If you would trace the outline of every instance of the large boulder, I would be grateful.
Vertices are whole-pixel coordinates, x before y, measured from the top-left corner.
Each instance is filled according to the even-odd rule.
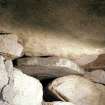
[[[71,75],[71,76],[62,77],[55,80],[49,85],[49,90],[59,98],[64,101],[68,101],[76,104],[77,105],[105,105],[105,101],[103,98],[99,98],[103,95],[104,95],[103,97],[105,98],[105,95],[104,96],[105,93],[103,93],[103,91],[96,86],[96,84],[80,76]]]
[[[31,75],[37,76],[41,78],[44,77],[44,78],[47,77],[57,77],[73,74],[79,74],[83,75],[85,73],[84,69],[83,69],[78,65],[74,62],[70,60],[65,58],[53,57],[44,58],[38,57],[29,57],[25,58],[21,58],[17,60],[17,68],[19,68],[25,73]]]
[[[1,54],[7,58],[13,58],[20,57],[22,54],[23,49],[22,45],[18,43],[18,41],[17,36],[13,35],[0,35],[0,54]]]
[[[3,99],[7,101],[9,104],[14,105],[41,105],[43,93],[42,90],[42,86],[40,82],[36,79],[28,76],[22,73],[21,71],[14,68],[13,74],[13,78],[12,76],[13,79],[10,79],[10,81],[8,85],[3,89]]]
[[[0,58],[0,105],[41,105],[41,104],[43,97],[43,91],[41,83],[36,79],[27,75],[22,73],[21,71],[15,68],[13,68],[13,65],[11,60],[5,60],[1,55]]]
[[[19,70],[15,68],[13,68],[13,65],[11,60],[5,60],[1,55],[0,58],[0,105],[41,105],[42,100],[43,96],[43,91],[41,83],[36,79],[25,74],[24,74]]]
[[[89,55],[97,55],[105,52],[104,47],[105,49],[105,28],[104,30],[105,22],[105,11],[104,2],[100,0],[75,0],[77,1],[71,0],[55,0],[51,1],[47,0],[22,0],[1,0],[0,5],[0,32],[3,33],[12,33],[18,35],[24,41],[25,53],[26,55],[35,56],[42,56],[44,55],[59,56],[71,58],[76,58],[79,56],[84,54]]]

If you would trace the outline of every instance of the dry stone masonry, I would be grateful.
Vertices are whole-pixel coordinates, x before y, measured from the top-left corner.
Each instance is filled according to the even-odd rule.
[[[0,0],[0,105],[105,105],[105,0]]]
[[[4,36],[0,36],[1,40],[0,45],[5,45],[0,48],[1,53],[0,54],[0,105],[105,105],[105,73],[104,68],[100,69],[94,69],[90,68],[90,70],[86,68],[85,68],[88,64],[92,62],[93,63],[98,58],[95,56],[88,56],[84,55],[80,57],[77,59],[71,59],[62,57],[54,56],[31,56],[21,55],[25,53],[24,52],[22,44],[22,41],[17,41],[17,35],[16,37],[11,35],[2,35]]]
[[[51,1],[47,0],[28,0],[24,1],[18,0],[0,0],[0,32],[9,33],[13,33],[20,37],[19,38],[24,40],[23,42],[25,54],[29,56],[43,56],[48,55],[71,58],[75,58],[79,57],[84,54],[97,56],[104,53],[105,51],[105,32],[104,28],[105,24],[105,13],[104,0],[73,0],[55,0]]]

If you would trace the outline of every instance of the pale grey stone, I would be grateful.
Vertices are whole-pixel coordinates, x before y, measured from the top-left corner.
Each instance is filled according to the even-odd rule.
[[[16,35],[0,35],[0,53],[7,58],[13,58],[20,57],[22,54],[23,49],[22,45],[18,43],[18,39]]]
[[[2,90],[2,97],[4,101],[6,101],[7,103],[9,103],[7,99],[5,99],[5,97],[8,97],[8,98],[12,102],[14,94],[12,94],[10,95],[10,92],[13,88],[12,87],[14,82],[14,77],[13,77],[13,65],[11,60],[7,60],[5,61],[5,68],[6,68],[7,76],[8,76],[8,83],[5,85],[5,87],[3,88],[3,90]],[[8,91],[9,93],[6,93],[6,96],[5,96],[4,90],[8,89],[9,91]],[[9,95],[10,95],[10,96]]]
[[[69,101],[75,103],[77,105],[105,105],[104,102],[105,104],[105,99],[104,101],[102,97],[101,99],[102,91],[95,85],[96,84],[88,80],[83,77],[79,76],[71,75],[69,76],[67,76],[59,78],[53,81],[49,86],[49,90],[59,98],[64,101]]]
[[[42,86],[40,82],[36,79],[28,76],[24,74],[19,70],[15,68],[14,67],[13,76],[13,80],[8,86],[4,88],[3,93],[3,99],[7,101],[9,104],[18,105],[41,105],[43,93],[42,90]]]
[[[8,81],[8,76],[4,62],[4,59],[1,55],[0,58],[0,92],[4,86],[7,85]]]

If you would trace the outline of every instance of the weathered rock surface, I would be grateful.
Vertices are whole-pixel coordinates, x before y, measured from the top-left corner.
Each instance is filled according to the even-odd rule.
[[[25,74],[24,74],[19,70],[15,68],[13,68],[13,65],[11,60],[6,60],[6,62],[2,56],[0,56],[0,105],[41,105],[43,95],[43,91],[41,83],[36,79],[32,77],[28,76]]]
[[[13,35],[0,35],[0,54],[4,55],[6,58],[13,58],[20,57],[22,54],[23,49],[22,45],[18,43],[18,41],[17,36]]]
[[[5,63],[5,59],[1,56],[0,57],[0,105],[10,105],[7,101],[3,99],[3,93],[2,93],[4,88],[8,85],[9,81],[8,70],[10,70],[10,67],[12,72],[13,65],[12,67],[12,62],[9,60],[8,59]],[[12,104],[11,103],[11,105],[12,105]]]
[[[10,84],[5,87],[3,91],[3,99],[5,100],[12,105],[41,105],[43,93],[42,90],[42,86],[38,80],[28,76],[22,73],[21,71],[14,68],[13,75],[13,80],[14,81],[10,82]]]
[[[53,55],[67,57],[72,58],[70,57],[76,58],[76,57],[84,54],[91,55],[96,55],[101,53],[105,53],[104,47],[105,49],[105,28],[104,30],[105,22],[105,11],[104,2],[100,0],[75,0],[77,1],[71,0],[55,0],[51,1],[47,0],[46,1],[42,0],[26,0],[25,2],[20,0],[1,0],[0,5],[0,31],[2,32],[13,33],[20,36],[20,38],[23,38],[24,40],[25,54],[32,56]],[[23,7],[24,4],[24,9]]]
[[[66,102],[57,101],[53,102],[43,102],[42,105],[76,105],[70,102]]]
[[[28,57],[26,58],[22,58],[17,60],[17,68],[19,68],[25,73],[30,75],[34,75],[34,76],[36,75],[40,77],[44,77],[45,79],[45,76],[50,78],[51,77],[57,77],[73,74],[84,74],[85,71],[78,65],[74,62],[70,60],[65,58],[51,57],[46,58],[34,57]]]
[[[4,63],[4,59],[1,55],[0,58],[0,93],[6,84],[7,86],[8,80],[8,76],[6,70],[6,68]]]
[[[103,100],[104,99],[100,97],[103,95],[103,94],[101,90],[102,89],[100,89],[95,85],[96,84],[84,78],[79,76],[72,75],[70,76],[62,77],[55,80],[50,84],[49,89],[50,91],[62,100],[65,101],[69,101],[75,103],[77,105],[105,105],[105,100]],[[103,96],[104,98],[105,99],[105,95]]]
[[[105,71],[103,70],[93,70],[95,71],[87,72],[85,75],[85,77],[93,81],[98,83],[105,84]]]

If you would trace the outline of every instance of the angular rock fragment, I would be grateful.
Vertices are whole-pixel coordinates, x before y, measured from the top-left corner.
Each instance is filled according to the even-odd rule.
[[[95,71],[87,72],[85,75],[85,77],[93,81],[93,82],[102,83],[100,84],[105,84],[105,71],[103,70],[93,70]]]
[[[69,101],[76,104],[77,105],[105,105],[104,102],[105,104],[105,100],[104,100],[101,98],[100,98],[102,94],[102,91],[95,85],[96,84],[80,76],[71,75],[71,76],[62,77],[55,80],[50,84],[49,89],[50,91],[62,100],[65,101]]]
[[[17,68],[19,68],[25,73],[31,75],[35,75],[36,77],[36,75],[40,77],[46,77],[44,76],[51,77],[57,77],[73,74],[84,74],[84,70],[79,66],[77,64],[70,60],[65,58],[51,57],[46,58],[34,57],[28,57],[26,58],[22,58],[17,60]]]
[[[0,54],[1,54],[7,58],[13,58],[20,57],[22,53],[23,49],[22,45],[18,43],[18,41],[17,36],[13,35],[0,35]]]
[[[56,101],[54,102],[43,102],[43,104],[41,105],[76,105],[70,102],[66,102]]]
[[[5,102],[7,102],[12,105],[41,105],[43,93],[42,90],[42,86],[38,80],[28,76],[22,73],[21,71],[14,68],[13,75],[13,79],[10,79],[11,83],[10,81],[9,84],[4,88],[3,93],[3,99],[7,101]],[[12,80],[14,81],[11,81]]]

